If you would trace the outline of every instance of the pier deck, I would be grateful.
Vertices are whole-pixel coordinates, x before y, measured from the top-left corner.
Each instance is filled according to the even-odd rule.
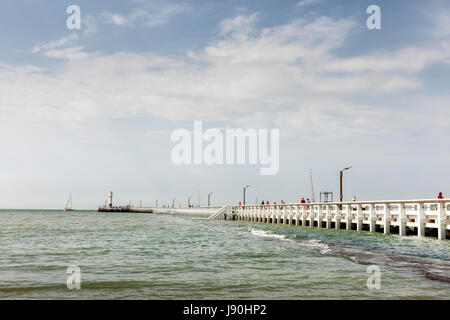
[[[397,233],[401,236],[411,235],[424,236],[436,236],[442,240],[450,238],[450,200],[408,200],[386,201],[369,201],[333,203],[254,205],[228,207],[223,219],[265,223],[315,227],[389,233]]]

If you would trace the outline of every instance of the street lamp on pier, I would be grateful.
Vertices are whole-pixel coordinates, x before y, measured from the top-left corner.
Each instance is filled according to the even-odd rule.
[[[246,190],[249,186],[250,188],[250,185],[248,185],[244,187],[243,190],[243,204],[245,207],[246,202],[245,198]]]
[[[210,197],[212,193],[213,195],[213,192],[210,192],[208,195],[208,207],[210,207]]]
[[[343,202],[343,172],[346,170],[348,170],[353,167],[351,166],[345,168],[340,171],[340,202]]]

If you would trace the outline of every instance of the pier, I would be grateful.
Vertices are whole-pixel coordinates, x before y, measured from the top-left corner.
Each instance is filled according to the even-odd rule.
[[[98,212],[162,213],[175,214],[184,214],[203,217],[211,221],[218,219],[244,221],[262,223],[291,225],[295,226],[350,230],[397,234],[403,236],[415,235],[421,237],[429,236],[436,237],[441,240],[450,239],[450,199],[440,199],[364,201],[281,204],[210,207],[144,207],[122,206],[118,207],[112,206],[112,193],[111,191],[109,206],[99,207]]]
[[[450,200],[418,200],[374,201],[360,201],[325,203],[256,205],[236,206],[228,207],[224,214],[217,217],[222,219],[274,224],[281,224],[307,227],[326,228],[386,233],[395,233],[401,236],[414,235],[422,237],[427,236],[437,236],[439,240],[450,239]]]

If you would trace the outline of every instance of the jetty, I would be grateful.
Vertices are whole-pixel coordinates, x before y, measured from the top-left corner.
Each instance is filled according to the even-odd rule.
[[[290,225],[302,227],[308,227],[376,232],[387,234],[392,233],[402,236],[416,235],[420,237],[431,236],[442,240],[450,239],[450,199],[391,200],[370,201],[332,202],[254,205],[247,205],[212,207],[154,207],[112,206],[113,192],[109,193],[109,204],[98,208],[99,212],[161,213],[168,214],[185,214],[193,216],[200,216],[211,221],[220,219],[261,223]]]
[[[395,233],[401,236],[414,235],[421,237],[428,236],[434,236],[441,240],[450,239],[450,199],[445,200],[398,200],[376,201],[362,201],[323,203],[311,203],[305,204],[301,203],[264,205],[252,205],[227,207],[223,214],[216,217],[221,219],[263,223],[292,225],[306,227],[327,228],[387,233]]]

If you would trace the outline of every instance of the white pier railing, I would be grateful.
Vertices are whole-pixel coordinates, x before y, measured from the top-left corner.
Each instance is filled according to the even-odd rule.
[[[419,236],[424,236],[437,231],[438,239],[446,239],[446,234],[450,228],[450,199],[442,200],[416,200],[358,201],[337,203],[283,204],[259,205],[235,206],[228,209],[227,219],[277,224],[284,224],[325,228],[345,229],[350,230],[354,229],[360,231],[366,230],[371,232],[380,231],[385,233],[396,232],[400,235],[415,234]]]

